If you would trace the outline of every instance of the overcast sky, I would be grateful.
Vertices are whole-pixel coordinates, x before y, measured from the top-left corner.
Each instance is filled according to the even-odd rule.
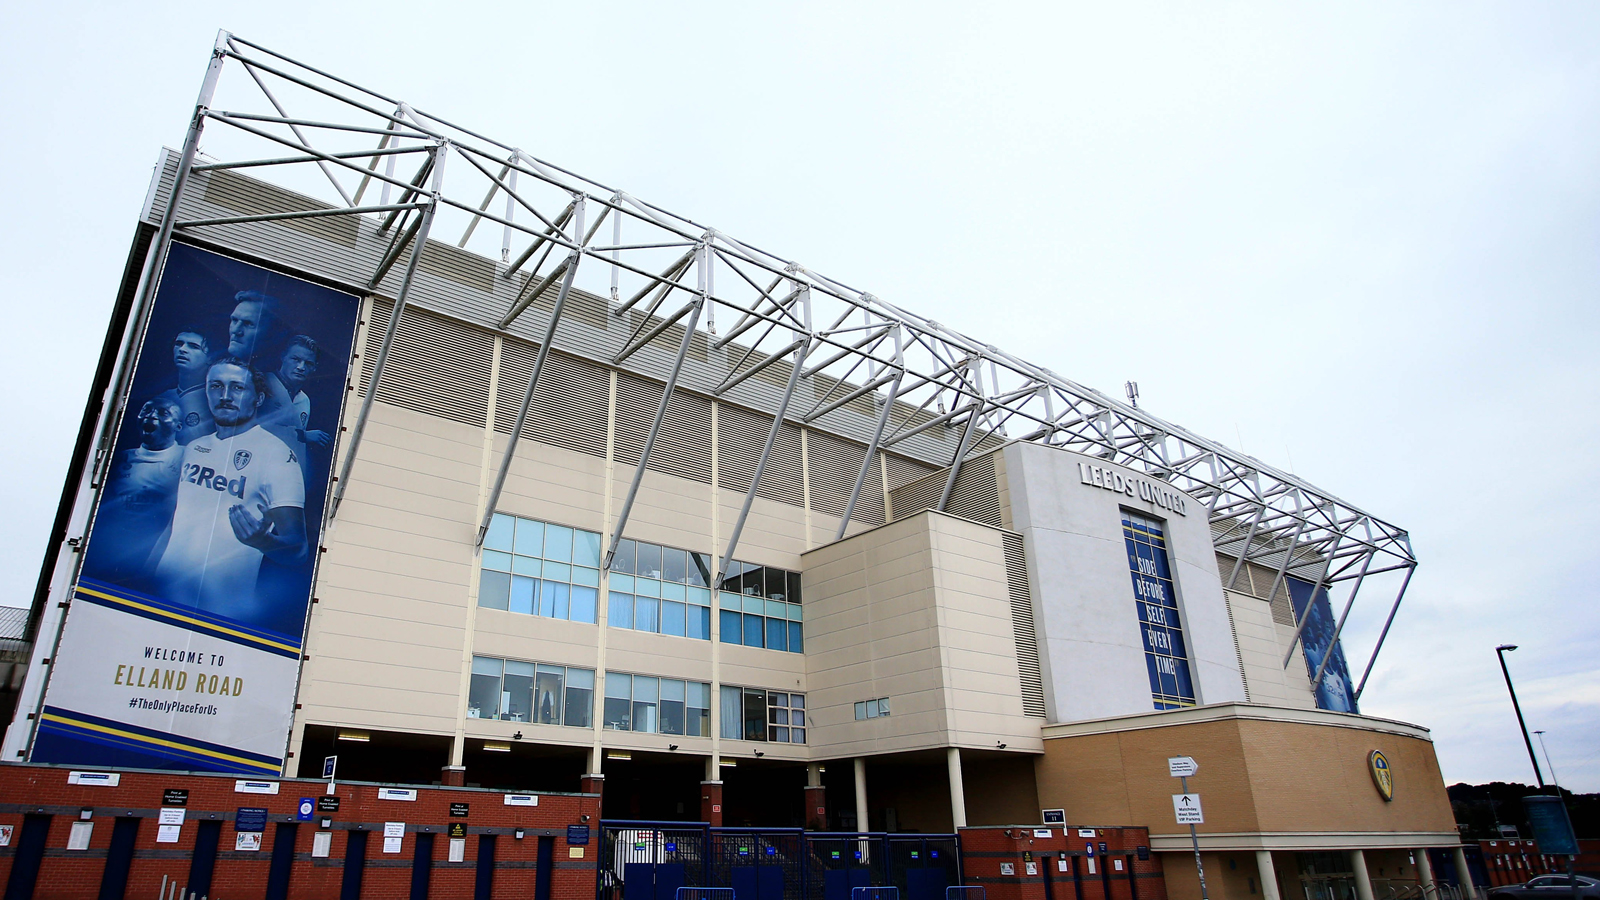
[[[1600,619],[1595,605],[1600,234],[1600,6],[1570,4],[1038,6],[983,4],[352,4],[275,2],[246,4],[10,4],[0,14],[0,150],[12,213],[0,223],[0,268],[12,349],[0,355],[0,410],[8,429],[0,602],[27,605],[128,245],[159,147],[180,146],[216,29],[220,27],[434,112],[885,298],[1117,397],[1132,378],[1151,412],[1286,469],[1410,531],[1421,564],[1362,700],[1363,712],[1432,727],[1446,781],[1533,780],[1492,648],[1504,642],[1530,728],[1542,729],[1562,784],[1600,791]],[[1358,602],[1343,641],[1355,672],[1366,663],[1394,586]]]

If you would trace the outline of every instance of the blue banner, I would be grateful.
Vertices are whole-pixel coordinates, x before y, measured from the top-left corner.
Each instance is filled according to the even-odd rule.
[[[1301,637],[1309,679],[1315,676],[1324,659],[1331,653],[1332,657],[1325,669],[1321,683],[1314,688],[1317,706],[1321,709],[1341,712],[1358,713],[1354,689],[1341,645],[1334,642],[1336,623],[1327,591],[1324,587],[1312,597],[1313,584],[1294,577],[1285,577],[1296,621],[1306,620]]]

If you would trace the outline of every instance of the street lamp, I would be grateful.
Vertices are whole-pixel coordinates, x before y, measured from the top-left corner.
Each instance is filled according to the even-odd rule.
[[[1517,645],[1509,644],[1504,644],[1496,647],[1497,655],[1521,730],[1529,756],[1534,768],[1539,787],[1542,791],[1545,786],[1540,768],[1520,708],[1509,674],[1504,656],[1504,652],[1517,650]]]

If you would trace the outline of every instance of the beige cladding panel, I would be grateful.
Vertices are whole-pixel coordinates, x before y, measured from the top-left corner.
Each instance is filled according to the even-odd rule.
[[[1266,601],[1246,594],[1228,592],[1226,595],[1233,620],[1240,658],[1251,701],[1275,706],[1309,708],[1315,708],[1315,702],[1309,688],[1309,680],[1298,676],[1293,659],[1287,671],[1282,666],[1284,650],[1278,639],[1277,627],[1273,621],[1270,606]],[[1302,664],[1298,672],[1305,671]]]

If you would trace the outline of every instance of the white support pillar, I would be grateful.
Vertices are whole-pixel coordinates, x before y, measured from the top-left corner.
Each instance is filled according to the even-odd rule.
[[[947,761],[953,828],[958,829],[966,827],[967,823],[960,751],[958,747],[948,747],[947,752]]]
[[[1267,850],[1256,850],[1255,855],[1263,900],[1281,900],[1278,883],[1271,851]]]
[[[1357,900],[1374,900],[1373,889],[1363,851],[1359,849],[1347,850],[1354,877],[1357,896]]]
[[[1424,848],[1417,848],[1412,851],[1416,866],[1418,877],[1423,893],[1424,900],[1430,900],[1437,897],[1437,889],[1428,850]]]
[[[1456,845],[1452,850],[1454,864],[1458,881],[1464,900],[1477,900],[1477,891],[1473,881],[1472,873],[1468,866],[1463,845]]]
[[[864,757],[856,757],[854,761],[855,803],[857,825],[855,829],[859,832],[865,832],[870,830],[869,826],[865,761]]]

